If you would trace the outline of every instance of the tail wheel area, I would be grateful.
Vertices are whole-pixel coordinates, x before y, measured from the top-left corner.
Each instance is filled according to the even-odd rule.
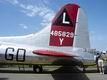
[[[33,71],[37,73],[43,72],[43,67],[40,65],[33,65]]]

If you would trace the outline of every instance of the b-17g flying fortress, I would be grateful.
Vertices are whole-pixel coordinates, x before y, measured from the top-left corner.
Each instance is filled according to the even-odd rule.
[[[59,11],[58,9],[57,12],[54,16],[50,24],[38,32],[36,32],[32,34],[21,36],[10,36],[0,37],[0,65],[27,65],[32,66],[34,72],[38,73],[39,72],[44,72],[43,66],[60,66],[75,67],[77,66],[84,69],[87,67],[97,64],[95,62],[95,55],[98,53],[95,51],[93,52],[94,49],[90,48],[90,43],[89,34],[87,17],[83,9],[78,4],[74,3],[68,3],[66,4],[59,7],[61,7]],[[12,0],[18,2],[16,3],[17,5],[19,4],[18,0]],[[23,6],[24,8],[24,5],[20,5]],[[1,27],[0,27],[1,29],[3,28]]]

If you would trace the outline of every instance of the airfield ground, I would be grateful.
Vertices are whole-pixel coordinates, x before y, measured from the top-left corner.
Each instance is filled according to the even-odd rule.
[[[45,67],[44,70],[44,72],[42,73],[34,73],[32,69],[33,68],[25,68],[24,70],[22,69],[21,68],[19,72],[19,68],[0,68],[0,80],[107,80],[107,76],[105,73],[104,75],[100,74],[96,71],[96,68],[89,68],[85,69],[87,70],[86,72],[82,72],[81,69],[73,68],[72,69],[61,67],[57,68],[59,67],[53,67],[49,68]]]

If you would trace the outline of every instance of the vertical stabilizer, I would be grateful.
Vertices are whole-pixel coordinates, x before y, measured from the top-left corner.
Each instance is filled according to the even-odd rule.
[[[84,12],[80,7],[81,6],[79,6],[75,4],[69,4],[65,5],[65,6],[61,8],[61,10],[57,13],[52,22],[51,29],[50,37],[50,41],[49,45],[52,46],[69,47],[85,48],[90,48],[89,36],[88,31],[88,27],[87,20],[86,16]]]
[[[59,46],[62,47],[60,46],[65,47],[72,47],[73,45],[74,39],[75,33],[74,35],[76,26],[76,20],[79,7],[78,5],[74,4],[69,4],[65,5],[65,6],[61,8],[61,10],[57,13],[52,22],[51,29],[50,37],[50,41],[49,45],[52,46],[57,46],[57,47]]]

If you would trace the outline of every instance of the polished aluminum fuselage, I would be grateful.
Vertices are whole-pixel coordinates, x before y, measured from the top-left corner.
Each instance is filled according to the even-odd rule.
[[[54,51],[54,50],[62,52],[66,52],[65,51],[64,49],[66,48],[57,48],[59,47],[54,48],[50,47],[46,48],[43,48],[31,46],[25,45],[15,44],[11,43],[1,42],[0,49],[0,64],[21,64],[25,65],[23,64],[32,65],[36,64],[43,65],[70,65],[70,66],[75,64],[76,62],[77,64],[76,65],[80,64],[78,63],[85,64],[90,65],[94,64],[94,55],[92,52],[91,54],[89,50],[87,50],[87,51],[83,49],[79,48],[67,48],[66,51],[67,53],[72,55],[76,55],[76,57],[58,57],[46,56],[38,55],[33,53],[33,50],[40,50],[38,49],[50,50]]]

